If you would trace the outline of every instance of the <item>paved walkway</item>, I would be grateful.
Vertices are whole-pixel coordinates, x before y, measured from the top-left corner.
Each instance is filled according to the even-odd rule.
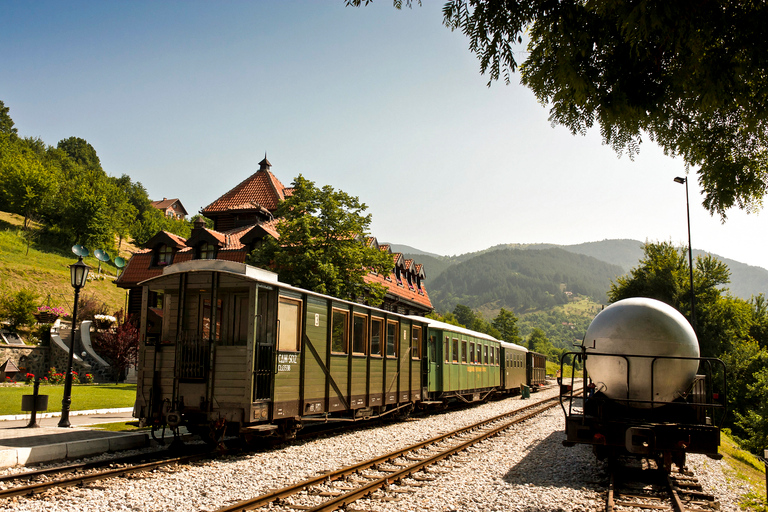
[[[131,408],[121,409],[90,411],[72,411],[69,417],[72,427],[62,428],[57,426],[61,413],[44,413],[38,416],[38,428],[26,428],[30,415],[7,417],[0,417],[0,467],[23,465],[67,459],[73,459],[113,451],[124,450],[146,446],[149,442],[149,435],[146,431],[136,432],[112,432],[94,429],[88,427],[101,423],[133,421]]]

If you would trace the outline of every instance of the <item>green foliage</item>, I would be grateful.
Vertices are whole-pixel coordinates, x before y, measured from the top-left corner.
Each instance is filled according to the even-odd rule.
[[[499,331],[499,335],[500,339],[513,343],[520,344],[521,340],[517,324],[517,317],[511,312],[501,308],[500,312],[492,321],[492,326]]]
[[[253,265],[269,268],[278,273],[282,281],[318,292],[352,300],[362,299],[373,305],[380,303],[385,293],[383,286],[366,284],[363,279],[369,272],[390,273],[393,264],[391,256],[366,244],[371,218],[370,214],[364,215],[367,206],[354,197],[328,186],[317,188],[314,183],[300,175],[293,181],[293,194],[280,204],[275,216],[282,219],[277,228],[280,236],[279,240],[269,237],[249,255],[247,262]]]
[[[191,225],[185,221],[165,219],[160,212],[151,207],[151,203],[143,186],[133,182],[127,174],[117,178],[109,177],[102,167],[95,149],[84,139],[73,137],[61,140],[56,148],[48,146],[38,138],[17,138],[13,123],[7,115],[7,109],[0,101],[0,201],[4,210],[24,216],[26,228],[30,219],[41,221],[47,233],[62,240],[62,245],[68,247],[75,243],[83,244],[93,250],[97,248],[113,250],[117,236],[119,246],[123,240],[132,236],[146,240],[161,229],[186,237],[191,232]],[[29,242],[35,241],[31,233],[27,233]]]
[[[20,326],[28,326],[35,323],[34,313],[35,313],[39,304],[39,296],[31,291],[25,289],[7,296],[0,297],[0,317],[8,321],[10,325],[11,329],[16,329]]]
[[[591,297],[599,301],[603,300],[613,278],[623,272],[621,268],[583,255],[570,253],[561,249],[552,248],[543,250],[504,249],[487,252],[463,262],[450,266],[430,283],[430,296],[435,307],[442,310],[452,310],[459,302],[475,309],[491,303],[517,313],[539,309],[547,309],[569,302],[569,294]]]
[[[704,207],[725,218],[725,211],[734,206],[749,210],[760,208],[768,187],[768,95],[768,66],[764,28],[768,17],[768,5],[764,2],[736,2],[725,0],[702,2],[616,2],[608,0],[547,2],[532,0],[498,2],[491,0],[449,0],[444,7],[444,22],[450,29],[459,29],[470,38],[469,49],[480,58],[481,72],[489,74],[489,83],[503,76],[507,84],[519,65],[522,83],[531,89],[542,104],[550,104],[550,121],[567,127],[575,134],[584,134],[597,122],[604,141],[618,152],[638,153],[644,132],[668,154],[682,157],[686,165],[698,168],[699,181],[705,193]],[[526,33],[527,52],[516,51]],[[527,57],[520,64],[515,57],[522,54]]]
[[[14,127],[14,123],[9,114],[9,107],[4,106],[4,101],[0,100],[0,134],[16,134],[18,130]]]
[[[669,241],[659,243],[647,243],[644,247],[644,257],[636,267],[630,271],[629,275],[621,276],[612,284],[608,295],[610,303],[630,297],[647,297],[656,299],[666,303],[691,318],[690,287],[690,274],[686,248],[675,248]],[[702,354],[706,356],[715,356],[721,352],[724,341],[724,330],[738,326],[738,322],[727,324],[723,321],[737,313],[732,308],[739,303],[732,301],[720,302],[725,285],[729,283],[729,270],[725,264],[708,255],[696,258],[694,270],[694,291],[696,310],[696,331],[699,338]]]

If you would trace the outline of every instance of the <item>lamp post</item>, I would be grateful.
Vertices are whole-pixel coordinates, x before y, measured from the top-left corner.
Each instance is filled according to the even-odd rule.
[[[69,415],[71,402],[71,395],[73,375],[73,359],[74,353],[75,335],[77,324],[77,315],[80,289],[85,285],[90,267],[84,263],[82,255],[80,255],[78,261],[74,264],[70,266],[71,278],[71,285],[75,289],[74,300],[71,335],[68,356],[67,372],[65,378],[65,383],[62,402],[61,418],[58,424],[59,427],[70,427]]]
[[[687,223],[688,233],[688,254],[689,264],[690,286],[691,318],[691,323],[695,333],[696,330],[695,303],[694,283],[692,259],[691,233],[690,222],[690,213],[688,189],[688,179],[685,177],[675,177],[674,182],[681,184],[685,184],[686,196]]]

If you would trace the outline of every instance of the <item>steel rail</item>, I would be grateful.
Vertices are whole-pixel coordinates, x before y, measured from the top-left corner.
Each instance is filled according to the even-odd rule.
[[[195,454],[156,461],[97,472],[72,477],[58,480],[8,488],[0,490],[0,499],[8,498],[16,496],[30,495],[54,488],[68,487],[105,479],[141,471],[145,471],[168,465],[180,464],[187,463],[206,458],[210,458],[210,454]],[[108,464],[115,463],[108,460]]]
[[[220,508],[216,512],[236,512],[257,509],[274,501],[288,497],[309,488],[330,481],[334,481],[395,459],[403,455],[486,426],[534,408],[540,409],[522,417],[517,417],[512,421],[488,431],[479,436],[422,461],[389,474],[372,482],[310,510],[331,510],[348,504],[378,488],[385,486],[391,481],[398,480],[420,470],[427,465],[433,464],[451,455],[498,433],[517,423],[524,421],[559,404],[559,397],[554,397],[482,421],[429,439],[375,458],[320,475],[265,494]]]

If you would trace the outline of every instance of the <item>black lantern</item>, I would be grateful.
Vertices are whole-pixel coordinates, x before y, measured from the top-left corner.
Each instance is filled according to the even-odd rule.
[[[77,325],[77,315],[80,289],[86,284],[88,274],[90,267],[83,262],[83,256],[79,255],[78,261],[74,264],[70,266],[71,278],[71,285],[75,290],[70,343],[69,346],[67,372],[65,378],[65,384],[63,393],[61,418],[58,424],[59,427],[70,427],[69,415],[71,402],[71,395],[73,376],[73,360],[75,344],[75,336]]]

